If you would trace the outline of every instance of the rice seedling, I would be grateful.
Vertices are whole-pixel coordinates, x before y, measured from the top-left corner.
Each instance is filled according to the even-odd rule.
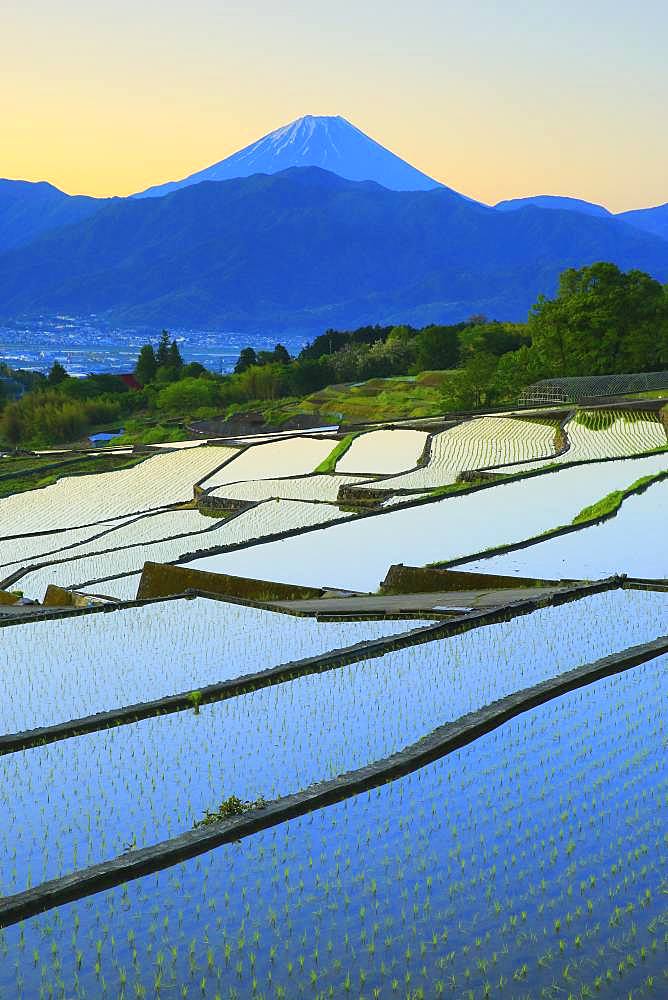
[[[25,622],[2,630],[0,637],[6,660],[3,676],[4,696],[0,709],[0,733],[30,729],[173,694],[339,648],[363,640],[403,632],[429,622],[403,621],[320,622],[205,598],[166,601],[80,617]]]
[[[446,996],[454,989],[477,997],[497,994],[522,996],[659,995],[665,980],[665,916],[658,888],[664,879],[661,848],[665,827],[665,688],[668,657],[659,669],[652,663],[576,692],[509,723],[474,744],[403,779],[178,866],[179,890],[174,889],[175,870],[161,872],[86,900],[5,930],[1,935],[0,994],[28,996],[60,991],[69,997],[101,995],[103,980],[109,995],[146,996],[159,995],[249,996]],[[572,826],[574,877],[546,863],[546,849],[566,804]],[[575,907],[567,890],[584,881],[598,917]],[[501,915],[486,895],[494,860],[494,901],[501,905]],[[467,877],[459,877],[460,861],[466,862]],[[621,912],[617,926],[609,925],[618,908]],[[76,951],[68,943],[76,927]],[[366,947],[375,934],[376,950]]]
[[[202,705],[197,715],[190,711],[155,718],[6,756],[0,760],[0,793],[7,802],[7,826],[0,834],[0,851],[13,858],[11,868],[3,872],[1,889],[4,895],[72,870],[186,831],[220,800],[220,789],[245,801],[275,798],[393,753],[430,730],[516,690],[617,649],[655,636],[665,615],[667,595],[622,590],[608,593],[452,638],[398,651],[323,673],[300,678],[212,705]],[[570,840],[577,844],[576,830],[545,848],[568,862]],[[448,864],[458,875],[450,887],[458,893],[468,874],[456,854]],[[525,854],[523,830],[518,831],[517,869]],[[374,839],[370,832],[354,849],[365,852]],[[433,874],[426,868],[421,881]]]

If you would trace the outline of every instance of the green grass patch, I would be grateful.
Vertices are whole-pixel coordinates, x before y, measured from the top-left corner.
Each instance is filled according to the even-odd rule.
[[[361,432],[350,432],[341,440],[337,444],[326,458],[314,469],[314,474],[330,474],[335,472],[336,466],[339,460],[349,449],[354,439],[359,436]]]
[[[668,473],[664,471],[653,475],[642,477],[625,489],[613,491],[592,505],[584,508],[572,521],[572,525],[580,525],[612,516],[617,513],[623,502],[629,496],[644,492],[649,486],[667,477]]]
[[[253,401],[230,406],[226,412],[227,417],[245,412],[260,412],[269,425],[279,425],[285,421],[302,414],[318,414],[325,423],[354,422],[377,422],[405,418],[413,418],[437,416],[443,413],[443,391],[455,372],[449,371],[427,371],[413,377],[401,376],[386,378],[374,378],[358,384],[334,384],[301,398],[286,398],[270,401]]]
[[[499,477],[499,481],[484,478],[463,482],[458,482],[440,486],[429,492],[428,497],[440,497],[469,491],[481,485],[495,485],[502,482],[505,477]]]

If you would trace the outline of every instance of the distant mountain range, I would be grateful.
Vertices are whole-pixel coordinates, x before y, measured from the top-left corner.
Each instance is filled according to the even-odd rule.
[[[613,217],[609,210],[600,205],[575,198],[546,195],[541,195],[507,200],[498,202],[495,206],[500,211],[510,211],[528,207],[570,211],[601,217]]]
[[[34,183],[23,181],[0,179],[0,252],[27,244],[44,232],[52,230],[78,222],[96,213],[106,200],[83,196],[69,196],[52,185],[45,182]]]
[[[340,118],[306,117],[270,135],[209,169],[129,198],[99,199],[69,196],[48,184],[0,180],[0,318],[45,312],[94,313],[132,324],[206,326],[239,331],[320,331],[329,326],[381,322],[457,321],[477,311],[499,319],[522,319],[539,293],[552,294],[562,269],[608,259],[625,268],[638,267],[668,281],[668,206],[613,215],[601,206],[574,199],[540,196],[484,206],[425,176]]]
[[[632,210],[614,214],[601,205],[574,198],[544,195],[501,201],[494,207],[502,211],[510,211],[528,207],[568,211],[618,220],[668,240],[668,203],[652,208]]]

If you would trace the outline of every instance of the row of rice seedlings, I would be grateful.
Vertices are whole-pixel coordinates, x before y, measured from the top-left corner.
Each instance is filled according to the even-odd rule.
[[[0,501],[0,534],[5,535],[24,534],[79,526],[110,518],[117,518],[139,511],[162,507],[192,497],[192,487],[195,482],[235,453],[233,448],[211,447],[156,455],[130,469],[84,476],[64,478],[44,489],[10,496]]]
[[[383,481],[382,488],[409,490],[428,489],[455,482],[460,472],[531,459],[550,456],[554,451],[556,420],[553,427],[531,421],[505,417],[482,417],[465,422],[434,436],[432,440],[430,461],[426,467]]]
[[[267,535],[276,534],[353,516],[341,513],[337,506],[296,501],[267,501],[229,520],[216,522],[204,518],[196,512],[189,512],[191,522],[201,526],[199,533],[145,543],[126,548],[115,548],[112,540],[106,543],[107,550],[99,554],[90,554],[59,563],[47,564],[21,578],[20,585],[26,594],[37,599],[42,598],[49,583],[64,587],[72,587],[119,574],[128,574],[141,570],[145,561],[172,562],[189,553],[229,545],[244,543]],[[105,539],[101,539],[99,545],[105,545]]]
[[[668,577],[668,553],[665,546],[656,543],[662,537],[668,520],[668,480],[653,484],[645,493],[628,497],[614,518],[572,533],[539,541],[530,546],[490,558],[477,560],[460,567],[466,571],[508,575],[517,574],[522,576],[551,578],[560,577],[566,573],[576,578],[596,579],[623,572],[632,577],[662,579]]]
[[[332,446],[332,439],[309,438],[304,436],[271,441],[253,445],[238,455],[234,460],[202,482],[204,488],[216,487],[231,483],[279,477],[291,477],[309,474],[330,453]]]
[[[578,412],[566,425],[565,430],[570,446],[568,450],[550,461],[559,463],[596,460],[640,454],[667,445],[666,431],[658,413],[596,410]],[[533,462],[519,468],[529,470],[547,463]]]
[[[337,463],[337,472],[346,473],[367,473],[381,475],[389,475],[413,468],[422,454],[428,434],[421,431],[396,429],[371,431],[357,437]]]
[[[10,996],[200,996],[218,998],[368,997],[436,998],[446,996],[661,996],[665,992],[667,936],[663,900],[667,778],[664,765],[666,657],[534,710],[454,754],[403,779],[108,892],[40,916],[4,931],[0,940],[0,993]]]
[[[119,601],[128,601],[136,599],[142,572],[136,572],[121,576],[115,577],[80,588],[78,592],[83,594],[106,597]]]
[[[19,565],[25,565],[62,552],[63,556],[74,553],[77,549],[71,548],[91,540],[104,531],[109,539],[116,527],[120,527],[135,519],[131,515],[86,527],[67,529],[53,533],[33,536],[19,536],[9,539],[0,539],[0,567],[2,567],[2,576],[8,575]]]
[[[190,712],[156,718],[7,756],[0,763],[0,795],[7,806],[0,850],[12,860],[3,870],[1,892],[8,894],[54,876],[183,832],[231,795],[250,801],[275,798],[386,756],[442,724],[515,691],[614,650],[656,636],[666,609],[666,595],[631,592],[602,594],[561,608],[539,611],[529,617],[312,676],[305,677]]]
[[[214,527],[215,522],[202,516],[196,509],[161,511],[128,520],[112,522],[91,528],[64,532],[63,535],[39,536],[19,540],[24,554],[20,559],[1,565],[14,567],[45,559],[48,555],[53,559],[71,559],[114,548],[146,544],[180,534],[203,531]],[[0,558],[4,557],[6,551],[5,546],[12,546],[13,542],[0,542]]]
[[[382,636],[404,632],[431,622],[427,621],[401,620],[322,623],[310,618],[298,618],[216,600],[201,598],[165,601],[117,611],[50,620],[33,620],[0,631],[3,655],[3,698],[0,704],[0,733],[19,732],[170,695]]]
[[[296,478],[263,479],[237,483],[216,487],[212,492],[214,496],[253,501],[261,501],[274,498],[335,503],[341,485],[351,485],[363,481],[363,477],[318,474]]]
[[[458,559],[492,548],[530,538],[570,522],[583,509],[611,491],[626,487],[641,477],[662,471],[666,466],[665,453],[651,456],[609,462],[598,466],[586,465],[573,467],[520,480],[402,510],[390,510],[378,516],[359,518],[301,537],[295,537],[191,563],[194,568],[317,586],[327,586],[375,592],[393,562],[414,565]],[[363,551],[364,559],[350,556]],[[572,576],[567,566],[561,575]]]

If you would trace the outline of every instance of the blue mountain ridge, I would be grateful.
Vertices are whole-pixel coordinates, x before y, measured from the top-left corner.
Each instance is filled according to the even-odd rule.
[[[103,204],[90,217],[43,234],[28,245],[0,254],[0,317],[42,312],[97,313],[121,322],[208,326],[243,331],[319,331],[332,325],[347,326],[370,322],[448,322],[481,311],[494,318],[523,319],[539,293],[552,294],[562,269],[608,259],[624,268],[637,267],[668,281],[668,242],[614,218],[531,206],[506,212],[476,203],[443,186],[424,191],[392,191],[372,181],[354,182],[313,166],[225,181],[196,183],[159,198],[117,199]]]

